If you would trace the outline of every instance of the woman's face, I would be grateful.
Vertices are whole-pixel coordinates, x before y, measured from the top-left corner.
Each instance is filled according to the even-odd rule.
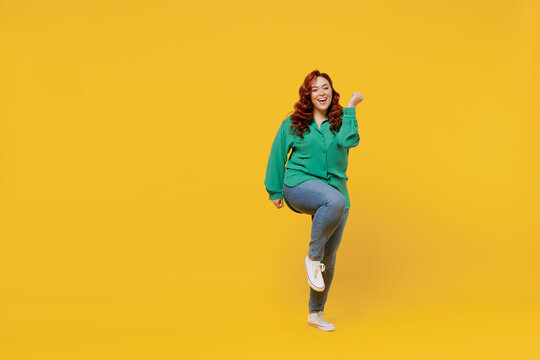
[[[332,100],[332,90],[330,85],[327,79],[319,75],[316,80],[316,81],[312,86],[311,99],[314,107],[324,114],[327,110]]]

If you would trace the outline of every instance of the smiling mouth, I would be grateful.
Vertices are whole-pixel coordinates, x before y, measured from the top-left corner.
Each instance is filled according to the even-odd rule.
[[[323,98],[325,99],[317,99],[318,102],[322,104],[325,104],[327,100],[327,98]]]

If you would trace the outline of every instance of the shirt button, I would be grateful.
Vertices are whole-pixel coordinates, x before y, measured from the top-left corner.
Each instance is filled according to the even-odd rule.
[[[326,167],[324,167],[323,170],[326,170]]]
[[[325,149],[324,151],[323,149],[323,153],[326,153]]]

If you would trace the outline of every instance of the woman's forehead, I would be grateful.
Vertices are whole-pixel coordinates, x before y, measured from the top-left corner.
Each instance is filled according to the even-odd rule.
[[[322,77],[317,77],[316,81],[313,83],[312,87],[327,84],[329,84],[328,80],[326,78]]]

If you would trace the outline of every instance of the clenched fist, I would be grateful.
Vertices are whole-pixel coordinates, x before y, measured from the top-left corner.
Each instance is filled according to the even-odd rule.
[[[363,100],[363,96],[358,92],[353,92],[353,94],[351,98],[348,103],[348,107],[355,107]]]
[[[271,200],[273,202],[277,209],[279,209],[283,207],[284,205],[284,199],[282,198],[279,199]]]

